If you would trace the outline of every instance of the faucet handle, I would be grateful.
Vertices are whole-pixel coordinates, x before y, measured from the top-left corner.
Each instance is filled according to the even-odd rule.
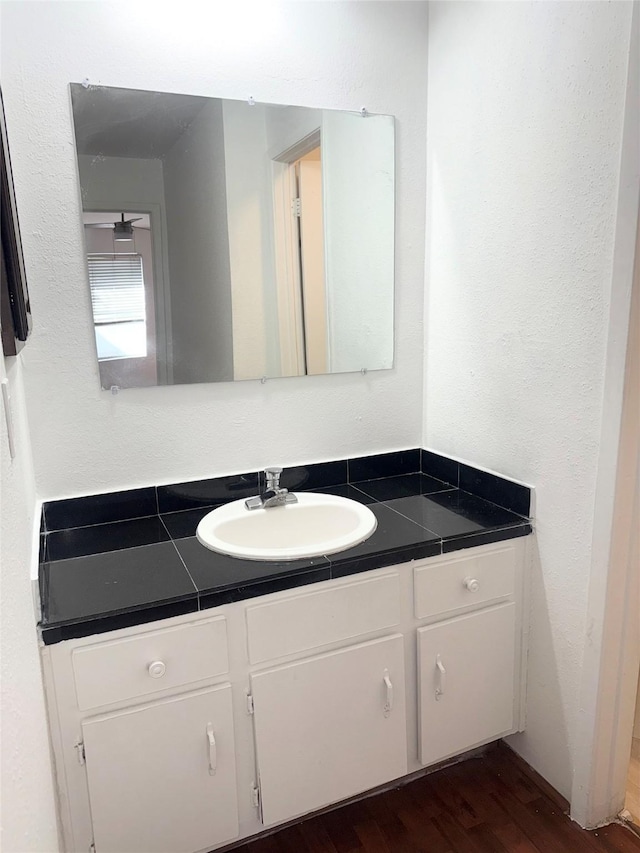
[[[272,488],[277,489],[279,486],[280,474],[281,476],[283,470],[282,467],[276,467],[269,467],[265,468],[265,473],[267,480],[267,488]]]

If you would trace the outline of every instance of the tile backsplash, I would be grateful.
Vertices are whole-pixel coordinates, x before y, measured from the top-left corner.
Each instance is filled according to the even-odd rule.
[[[280,484],[292,491],[332,488],[392,477],[396,478],[399,498],[411,478],[410,492],[415,493],[414,479],[422,478],[418,492],[428,493],[438,491],[441,483],[456,487],[490,501],[525,517],[529,515],[531,490],[526,486],[427,450],[416,448],[381,454],[284,468]],[[131,519],[209,507],[258,494],[264,487],[263,472],[249,472],[239,474],[174,484],[149,487],[47,502],[43,505],[43,525],[47,533],[109,522],[124,522]],[[376,487],[370,484],[365,491],[369,492]]]

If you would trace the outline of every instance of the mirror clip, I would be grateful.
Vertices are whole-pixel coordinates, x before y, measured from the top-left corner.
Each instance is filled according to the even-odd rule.
[[[361,107],[360,113],[363,118],[366,118],[368,114],[366,109],[363,105],[363,107]]]
[[[250,95],[248,99],[248,102],[249,106],[254,106],[256,102],[255,103],[254,97]]]

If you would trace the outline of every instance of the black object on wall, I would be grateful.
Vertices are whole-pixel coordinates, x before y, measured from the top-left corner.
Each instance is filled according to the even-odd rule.
[[[1,277],[0,324],[3,351],[6,356],[16,355],[24,345],[32,327],[30,304],[27,286],[11,168],[2,97],[0,91],[0,122],[1,144],[0,179],[1,208],[0,215],[1,245]]]

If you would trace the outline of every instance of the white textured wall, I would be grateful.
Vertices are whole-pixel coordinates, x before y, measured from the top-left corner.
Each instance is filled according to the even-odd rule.
[[[322,127],[322,172],[325,236],[325,263],[327,302],[327,331],[330,369],[335,371],[373,369],[393,364],[393,293],[390,284],[393,278],[394,254],[394,171],[393,167],[394,123],[386,116],[363,116],[324,111]]]
[[[234,378],[241,380],[267,376],[277,376],[280,372],[273,227],[273,194],[269,161],[265,154],[267,149],[266,118],[267,109],[261,104],[249,105],[240,101],[226,101],[223,105],[227,210],[233,322],[233,358]]]
[[[1,718],[0,741],[0,849],[7,853],[55,853],[58,845],[51,766],[29,568],[31,559],[34,506],[34,482],[19,359],[9,359],[5,364],[0,353],[0,376],[9,375],[16,451],[15,460],[10,457],[4,413],[0,402],[0,459],[1,463],[0,528],[0,696]]]
[[[225,161],[222,106],[218,99],[206,103],[190,126],[179,138],[165,157],[163,162],[169,255],[173,354],[173,381],[179,383],[232,379],[233,363],[231,317],[231,290],[226,202]]]
[[[512,743],[556,788],[569,797],[574,763],[580,674],[584,644],[605,364],[631,7],[630,3],[435,3],[430,6],[427,255],[424,442],[428,445],[536,485],[538,552],[533,569],[527,731]]]
[[[201,477],[272,464],[325,459],[416,445],[420,437],[422,317],[427,32],[426,3],[400,2],[255,3],[248,9],[244,3],[129,4],[124,15],[119,2],[2,3],[3,42],[2,80],[17,192],[21,203],[23,238],[35,324],[34,336],[24,355],[38,493],[45,497]],[[68,83],[86,78],[99,84],[273,102],[387,113],[397,116],[396,366],[394,371],[269,381],[125,390],[117,397],[99,393],[83,259]],[[79,226],[60,230],[61,217]]]

